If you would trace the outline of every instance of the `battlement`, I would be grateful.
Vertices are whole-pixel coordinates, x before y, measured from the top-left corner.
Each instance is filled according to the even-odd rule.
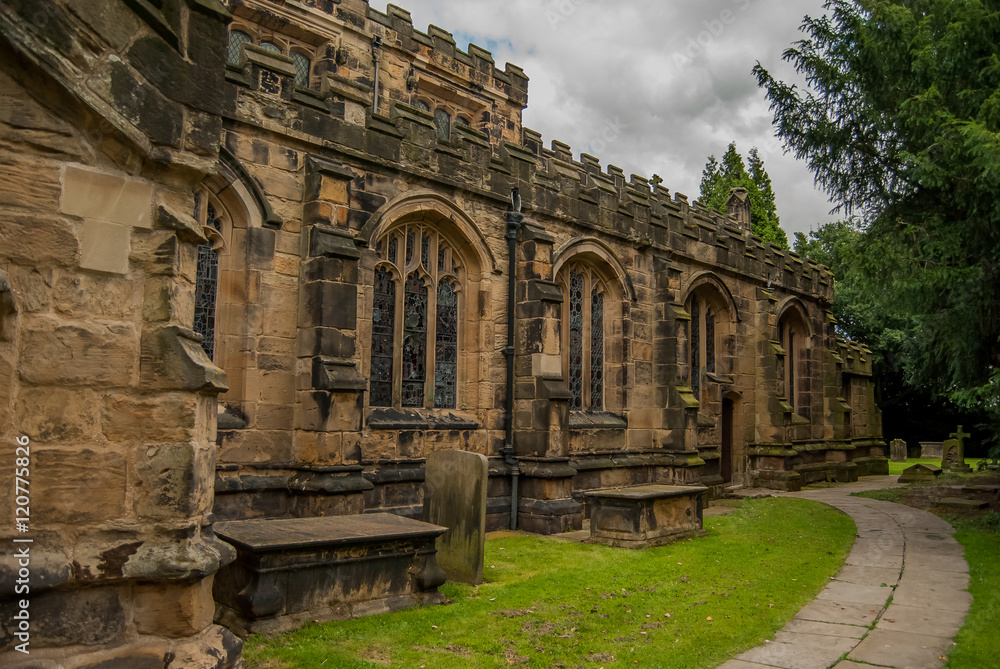
[[[495,68],[490,53],[471,44],[467,53],[456,49],[453,35],[432,25],[426,34],[413,29],[409,13],[391,4],[385,14],[371,8],[362,0],[346,0],[340,3],[300,2],[281,5],[267,0],[246,0],[246,7],[309,7],[321,5],[344,36],[361,35],[368,46],[371,34],[381,34],[390,51],[412,59],[406,67],[423,67],[394,91],[380,79],[386,101],[373,111],[374,79],[348,57],[345,66],[321,71],[309,90],[295,85],[289,59],[248,46],[238,67],[230,67],[228,80],[236,86],[236,118],[362,159],[384,161],[395,167],[506,201],[511,188],[517,187],[528,210],[601,230],[640,247],[654,247],[729,266],[739,272],[832,301],[833,281],[830,271],[789,251],[770,246],[741,228],[739,221],[665,187],[659,176],[626,175],[617,165],[602,166],[599,158],[582,152],[577,158],[568,144],[555,140],[546,148],[540,133],[520,126],[520,107],[514,118],[498,118],[498,104],[527,102],[527,79],[518,67],[508,64],[505,72]],[[479,95],[486,89],[475,84],[488,78],[496,84],[493,110],[475,124],[462,124],[455,117],[445,138],[434,112],[418,106],[427,90],[441,99],[462,94],[445,90],[445,79],[434,79],[435,66],[450,73],[452,86],[463,82],[469,95]],[[383,65],[388,70],[404,68],[393,61]],[[412,95],[399,94],[409,86],[415,89]]]

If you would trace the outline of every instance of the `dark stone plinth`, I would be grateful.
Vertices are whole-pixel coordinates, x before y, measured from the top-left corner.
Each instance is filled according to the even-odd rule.
[[[900,483],[911,483],[928,482],[932,481],[943,472],[940,467],[923,464],[917,464],[904,470],[898,481]]]
[[[689,486],[649,485],[637,487],[591,491],[586,493],[591,505],[591,542],[617,547],[636,548],[662,546],[686,537],[704,535],[703,524],[704,495],[709,491],[704,485]]]
[[[951,508],[956,508],[977,510],[989,507],[989,503],[985,501],[968,499],[968,498],[951,497],[947,498],[942,498],[936,503],[940,506]]]
[[[447,528],[388,514],[372,514],[298,519],[233,521],[214,524],[215,534],[236,547],[238,559],[217,573],[214,588],[215,599],[220,605],[220,622],[240,634],[284,632],[314,621],[340,620],[402,609],[416,605],[441,603],[444,599],[436,590],[445,578],[436,561],[435,541]]]

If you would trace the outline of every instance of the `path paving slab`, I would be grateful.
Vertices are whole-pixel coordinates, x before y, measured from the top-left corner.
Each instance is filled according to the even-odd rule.
[[[880,667],[885,665],[874,665],[867,663],[859,663],[848,660],[844,660],[836,665],[833,669],[870,669],[873,667]]]
[[[946,653],[953,645],[950,639],[901,632],[875,629],[850,654],[848,659],[873,664],[909,669],[939,669],[943,664]]]
[[[924,554],[919,556],[919,561],[915,560],[916,564],[925,569],[945,573],[951,572],[964,573],[968,573],[968,565],[963,556],[959,557],[944,555],[930,555]]]
[[[915,634],[944,637],[950,639],[957,633],[964,621],[966,613],[919,606],[906,606],[898,604],[895,600],[876,625],[876,629],[883,629],[891,631],[903,631]]]
[[[869,586],[859,585],[837,581],[833,581],[824,588],[816,598],[829,601],[871,605],[875,608],[882,608],[892,591],[891,587]]]
[[[774,641],[737,656],[737,659],[788,669],[826,669],[845,653],[857,646],[857,639],[805,634],[788,634],[781,636],[785,641]]]
[[[942,572],[921,566],[909,564],[907,567],[906,576],[911,579],[922,579],[926,582],[934,582],[941,586],[945,586],[959,590],[968,590],[970,575],[966,572]]]
[[[899,569],[872,567],[862,567],[850,565],[845,565],[834,579],[837,581],[842,581],[859,585],[876,586],[880,586],[884,583],[888,586],[894,586],[899,579],[901,573]]]
[[[817,600],[805,606],[797,615],[795,619],[841,624],[870,626],[874,621],[883,605],[875,606],[842,602],[836,602]]]
[[[794,619],[781,631],[794,633],[824,635],[847,638],[861,639],[868,631],[868,627],[852,625],[827,623],[797,619]]]
[[[972,601],[972,594],[949,587],[943,587],[936,584],[932,585],[913,579],[909,579],[905,573],[903,578],[897,588],[894,596],[893,605],[921,607],[946,611],[967,612]]]
[[[766,665],[754,662],[750,662],[737,659],[728,661],[724,664],[719,666],[717,669],[761,669],[767,667],[773,667],[773,665]]]

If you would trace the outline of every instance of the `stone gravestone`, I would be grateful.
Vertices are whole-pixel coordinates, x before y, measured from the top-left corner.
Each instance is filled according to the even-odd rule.
[[[907,446],[905,441],[900,439],[891,440],[890,447],[891,462],[906,462],[907,458]]]
[[[929,482],[933,480],[942,473],[941,467],[923,464],[917,464],[904,470],[902,475],[898,479],[898,483],[912,483]]]
[[[949,434],[951,438],[943,443],[942,456],[942,467],[949,472],[966,473],[972,472],[972,468],[965,463],[964,448],[964,438],[971,436],[963,431],[963,426],[959,425],[956,433]]]
[[[424,518],[427,522],[449,528],[436,542],[438,563],[450,580],[476,585],[481,584],[483,580],[488,469],[488,460],[484,455],[461,451],[436,451],[428,456],[426,464]]]

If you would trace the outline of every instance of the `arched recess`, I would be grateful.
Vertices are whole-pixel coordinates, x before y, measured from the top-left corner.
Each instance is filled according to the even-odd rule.
[[[370,383],[366,401],[369,410],[394,409],[414,411],[458,410],[475,411],[480,408],[481,359],[489,338],[484,328],[487,322],[478,311],[491,278],[491,256],[466,232],[471,224],[453,208],[437,200],[418,199],[393,208],[367,234],[375,261],[365,268],[368,305],[359,322],[359,340],[370,343],[363,366]]]
[[[624,297],[631,302],[635,302],[637,298],[633,283],[624,267],[612,249],[603,242],[595,238],[581,237],[565,243],[556,250],[553,256],[553,275],[558,276],[565,264],[572,259],[580,259],[588,261],[596,267],[604,266],[612,271],[616,281],[622,288]]]
[[[798,298],[790,297],[780,303],[778,311],[778,339],[785,354],[778,356],[778,377],[782,383],[781,393],[792,407],[793,413],[806,417],[810,416],[811,406],[811,394],[808,380],[811,374],[814,337],[814,330],[806,307]]]
[[[387,230],[405,217],[416,217],[432,222],[444,222],[451,226],[462,238],[463,252],[467,255],[474,255],[482,272],[489,273],[498,273],[498,263],[478,225],[466,214],[441,195],[427,190],[406,194],[391,201],[381,207],[362,228],[358,235],[358,240],[370,246],[384,235]],[[507,224],[498,215],[496,225],[498,229]]]
[[[691,318],[687,325],[686,338],[683,345],[678,348],[679,363],[687,365],[689,386],[702,407],[709,407],[707,391],[711,382],[720,382],[734,374],[737,354],[736,326],[741,317],[730,290],[720,278],[711,272],[702,272],[691,280],[684,292],[682,304]]]
[[[562,246],[554,259],[554,275],[564,297],[562,308],[561,347],[563,354],[563,376],[568,382],[571,393],[570,410],[589,413],[610,412],[623,413],[627,404],[625,384],[627,359],[624,341],[628,311],[626,304],[635,298],[634,290],[623,267],[607,246],[594,239],[581,239]]]
[[[256,363],[259,337],[278,334],[295,336],[292,331],[278,333],[270,331],[280,319],[261,311],[261,274],[268,271],[266,247],[274,245],[274,233],[266,228],[280,227],[281,221],[270,209],[258,185],[233,155],[223,149],[216,174],[206,179],[196,191],[196,218],[210,239],[209,248],[215,255],[216,268],[214,296],[206,296],[200,286],[196,287],[196,312],[203,321],[209,300],[214,300],[213,327],[211,353],[214,362],[227,373],[229,390],[219,396],[219,427],[225,429],[253,426],[258,402],[262,400],[258,393],[250,393],[250,387],[260,386],[260,373]],[[203,246],[199,251],[198,274],[206,273],[207,248]],[[273,403],[292,402],[294,397],[268,398]],[[256,248],[260,257],[254,257],[250,248]]]

